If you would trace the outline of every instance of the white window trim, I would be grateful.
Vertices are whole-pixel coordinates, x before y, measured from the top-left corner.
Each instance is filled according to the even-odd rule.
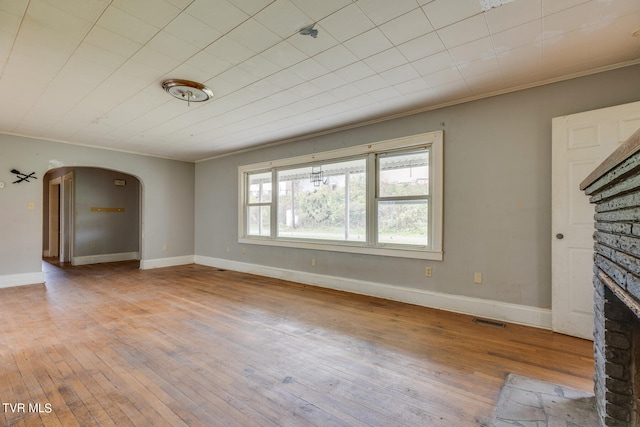
[[[242,244],[249,244],[321,250],[431,260],[443,260],[443,192],[444,186],[443,179],[444,173],[443,130],[426,133],[369,144],[295,157],[240,166],[238,168],[239,195],[238,200],[238,242]],[[275,239],[270,237],[246,236],[245,231],[246,211],[245,213],[246,174],[250,172],[265,171],[275,168],[333,160],[390,150],[405,149],[429,145],[431,149],[431,163],[430,171],[432,183],[432,193],[431,197],[432,209],[431,214],[432,234],[431,249],[422,249],[395,247],[367,246],[361,243],[349,242],[322,241]],[[272,211],[272,224],[276,215]],[[271,197],[277,197],[276,193]]]

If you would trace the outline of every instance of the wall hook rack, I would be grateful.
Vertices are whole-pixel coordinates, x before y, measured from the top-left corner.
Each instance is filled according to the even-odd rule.
[[[19,171],[15,169],[12,169],[11,172],[12,173],[16,174],[18,179],[12,183],[14,184],[19,183],[24,181],[26,182],[30,182],[29,179],[37,179],[36,175],[35,177],[35,172],[33,172],[29,174],[24,174]]]

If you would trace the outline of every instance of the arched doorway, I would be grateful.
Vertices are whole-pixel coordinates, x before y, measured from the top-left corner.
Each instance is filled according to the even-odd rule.
[[[137,177],[121,172],[97,167],[64,167],[50,170],[44,175],[43,208],[43,256],[45,260],[78,265],[141,259],[141,201],[142,185]]]

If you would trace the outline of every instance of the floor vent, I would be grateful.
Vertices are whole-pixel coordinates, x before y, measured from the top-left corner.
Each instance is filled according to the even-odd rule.
[[[506,324],[501,322],[485,319],[478,318],[474,318],[472,322],[483,324],[499,327],[505,328]]]

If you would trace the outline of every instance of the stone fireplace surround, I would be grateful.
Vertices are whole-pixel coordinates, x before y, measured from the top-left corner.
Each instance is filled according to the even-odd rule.
[[[590,202],[595,204],[594,261],[594,302],[595,312],[594,339],[595,379],[594,389],[601,426],[640,426],[640,213],[640,129],[582,182],[581,188],[590,198]]]

